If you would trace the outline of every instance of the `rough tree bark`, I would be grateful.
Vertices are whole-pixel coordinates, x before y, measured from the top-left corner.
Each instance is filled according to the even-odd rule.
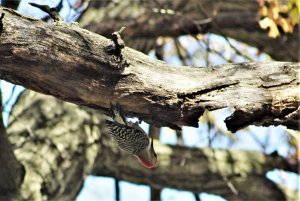
[[[42,96],[29,91],[21,96],[12,110],[7,131],[10,140],[14,148],[14,152],[19,161],[25,166],[26,174],[22,185],[19,192],[21,199],[17,200],[33,200],[37,201],[44,200],[55,200],[57,201],[74,200],[78,192],[82,186],[83,179],[91,170],[100,147],[94,142],[97,141],[102,128],[104,128],[104,124],[101,120],[101,116],[95,112],[91,113],[73,105],[62,102],[58,102],[53,98]],[[0,199],[7,201],[11,199]]]
[[[76,25],[63,23],[48,24],[28,17],[24,17],[12,10],[0,8],[0,12],[5,14],[1,22],[2,30],[0,34],[0,78],[39,92],[52,95],[66,101],[95,108],[107,114],[110,102],[119,102],[128,116],[135,116],[149,123],[159,127],[166,126],[177,129],[182,125],[193,126],[198,126],[198,119],[206,109],[213,110],[232,106],[236,111],[225,121],[229,130],[234,131],[249,125],[285,125],[289,128],[298,129],[299,121],[299,79],[300,63],[279,62],[230,64],[212,68],[179,67],[169,65],[163,62],[153,60],[146,56],[129,48],[118,49],[113,41],[80,28]]]
[[[141,166],[134,157],[123,152],[115,145],[103,124],[103,115],[94,110],[61,101],[52,97],[43,95],[30,91],[25,91],[18,99],[11,113],[8,129],[9,138],[13,145],[17,157],[24,165],[26,169],[26,175],[20,191],[21,200],[73,200],[80,189],[84,178],[88,174],[110,176],[131,182],[146,184],[159,188],[169,187],[178,189],[191,191],[196,193],[203,192],[213,193],[224,197],[230,200],[292,200],[296,198],[296,192],[288,193],[264,177],[265,173],[275,168],[297,172],[297,164],[290,164],[288,160],[278,156],[269,156],[253,151],[229,150],[202,148],[193,148],[165,145],[155,141],[159,162],[159,167],[152,169],[147,169]]]
[[[8,139],[6,129],[3,123],[2,112],[2,104],[1,91],[0,94],[0,113],[1,111],[0,118],[0,173],[0,200],[17,199],[18,197],[18,192],[21,185],[22,184],[25,173],[24,168],[19,162],[16,158],[13,152],[13,149]]]
[[[176,37],[187,34],[210,33],[227,36],[255,47],[262,51],[267,53],[276,60],[287,61],[300,61],[298,33],[299,35],[299,30],[296,26],[293,34],[288,34],[282,33],[281,37],[275,39],[268,37],[267,31],[260,28],[258,24],[259,17],[259,5],[257,0],[242,0],[238,1],[226,0],[201,1],[197,0],[185,0],[167,1],[163,0],[151,1],[145,1],[141,0],[133,1],[129,0],[127,1],[121,1],[117,3],[114,1],[91,1],[88,8],[78,20],[85,28],[101,35],[108,36],[114,31],[125,25],[126,29],[123,34],[129,46],[141,51],[146,52],[154,48],[156,38],[162,36]],[[279,0],[279,4],[287,4],[286,0]]]

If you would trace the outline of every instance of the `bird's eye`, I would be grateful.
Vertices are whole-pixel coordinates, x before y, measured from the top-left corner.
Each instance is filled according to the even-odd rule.
[[[154,155],[157,159],[157,154],[155,153],[154,154]]]

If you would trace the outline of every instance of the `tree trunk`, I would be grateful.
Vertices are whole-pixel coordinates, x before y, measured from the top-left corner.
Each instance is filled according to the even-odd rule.
[[[2,102],[1,91],[0,93],[0,113],[1,111],[0,118],[0,173],[0,200],[15,200],[19,199],[19,189],[21,185],[24,178],[25,172],[24,167],[19,162],[16,158],[13,152],[13,150],[8,138],[7,134],[6,129],[3,123],[2,112]]]
[[[177,129],[181,126],[198,126],[198,119],[206,109],[213,110],[228,107],[235,107],[235,112],[225,121],[229,130],[234,132],[249,125],[283,125],[293,129],[298,129],[299,121],[299,87],[298,76],[300,69],[300,63],[277,62],[229,64],[211,68],[176,67],[150,58],[129,48],[118,49],[119,44],[71,24],[61,23],[48,24],[27,17],[23,17],[12,10],[0,8],[0,12],[6,14],[1,22],[3,27],[0,37],[1,44],[0,49],[0,78],[39,92],[52,95],[66,101],[95,108],[107,114],[111,102],[118,102],[123,108],[127,116],[134,116],[158,127],[165,126]]]
[[[15,154],[19,161],[25,166],[26,174],[20,192],[22,199],[18,200],[57,200],[55,201],[75,200],[77,194],[81,188],[83,180],[90,172],[94,164],[98,151],[101,147],[96,143],[104,127],[100,115],[95,112],[89,112],[66,102],[58,101],[53,98],[40,95],[36,93],[27,91],[19,97],[16,104],[13,108],[11,114],[8,128],[9,138],[13,145]]]

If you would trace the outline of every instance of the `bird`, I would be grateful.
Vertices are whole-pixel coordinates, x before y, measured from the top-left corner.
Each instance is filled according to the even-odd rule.
[[[146,133],[139,125],[136,121],[136,123],[131,122],[127,122],[126,118],[119,104],[115,105],[111,103],[111,116],[114,121],[106,120],[105,121],[107,128],[113,139],[119,147],[122,150],[136,157],[143,166],[147,168],[152,168],[157,166],[157,155],[154,149],[153,138],[150,138]]]

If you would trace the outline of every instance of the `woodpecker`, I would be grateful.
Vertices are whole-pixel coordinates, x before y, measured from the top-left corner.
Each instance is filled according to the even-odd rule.
[[[135,156],[139,161],[142,165],[148,168],[154,168],[157,164],[157,155],[155,152],[153,145],[153,139],[150,139],[144,130],[137,123],[127,122],[122,110],[119,105],[111,105],[111,110],[113,121],[106,120],[105,122],[110,134],[119,147],[123,150]]]

